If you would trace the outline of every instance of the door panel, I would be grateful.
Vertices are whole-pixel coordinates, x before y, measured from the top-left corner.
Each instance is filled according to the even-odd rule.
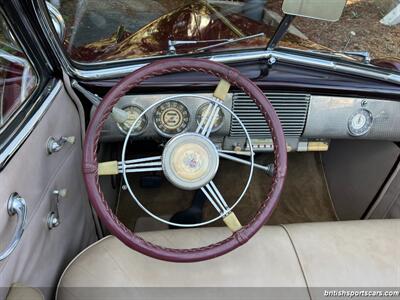
[[[79,115],[76,107],[65,91],[62,83],[58,82],[53,91],[48,108],[27,139],[0,173],[0,252],[8,244],[14,232],[16,224],[16,216],[10,217],[7,212],[7,204],[9,196],[15,192],[25,199],[27,206],[27,225],[21,240],[11,255],[0,263],[0,299],[5,298],[9,288],[12,284],[17,283],[27,286],[40,288],[46,297],[50,298],[54,292],[57,281],[67,263],[83,248],[96,240],[95,228],[81,173],[82,141]],[[53,190],[66,189],[67,193],[65,197],[60,198],[58,206],[60,217],[60,225],[50,230],[47,224],[48,215],[54,208],[55,196]],[[77,139],[73,145],[66,143],[61,150],[52,154],[48,154],[46,145],[50,136],[58,138],[62,136],[73,136]]]

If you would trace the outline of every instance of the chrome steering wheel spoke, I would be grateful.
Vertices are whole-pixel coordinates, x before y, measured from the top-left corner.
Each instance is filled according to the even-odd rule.
[[[217,187],[213,181],[208,182],[205,186],[200,189],[205,195],[212,205],[223,218],[223,221],[232,232],[236,232],[242,228],[242,226],[240,222],[232,210],[226,202],[224,198]]]
[[[210,134],[213,128],[215,122],[220,110],[219,103],[217,102],[215,103],[210,103],[207,109],[196,130],[196,133],[199,133],[207,137],[209,137]]]
[[[216,186],[213,182],[213,181],[208,182],[205,186],[201,188],[201,190],[207,198],[217,211],[221,215],[225,216],[229,213],[230,209],[230,208]]]
[[[218,151],[219,157],[239,163],[250,166],[253,164],[251,162],[237,157],[229,154],[226,153],[228,152],[222,151]],[[253,163],[254,168],[261,169],[259,170],[265,171],[268,176],[273,176],[274,170],[274,165],[275,164],[271,163],[267,165],[266,166],[255,163]]]
[[[125,172],[128,173],[148,172],[151,171],[161,171],[163,170],[161,156],[152,156],[154,157],[150,157],[138,159],[128,160],[124,162],[118,162],[118,173],[122,174],[125,167]]]
[[[215,122],[219,114],[221,108],[220,105],[224,100],[229,91],[230,87],[230,83],[222,79],[221,79],[218,84],[213,94],[216,101],[212,103],[210,102],[205,113],[196,129],[196,133],[199,133],[207,137],[209,137],[212,131]]]
[[[136,173],[156,171],[162,171],[162,163],[161,156],[152,156],[154,157],[149,157],[137,159],[128,160],[124,161],[114,161],[102,162],[98,164],[98,175],[114,175],[126,173]]]

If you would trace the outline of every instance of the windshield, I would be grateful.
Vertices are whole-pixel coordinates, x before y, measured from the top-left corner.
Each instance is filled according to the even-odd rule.
[[[68,53],[73,60],[81,62],[98,62],[151,57],[169,55],[173,53],[172,45],[177,54],[195,53],[202,49],[207,52],[224,51],[234,49],[265,49],[268,42],[273,35],[281,19],[280,14],[273,11],[273,1],[267,0],[229,1],[161,0],[149,0],[145,1],[131,0],[106,1],[88,0],[65,0],[58,3],[58,8],[64,17],[66,25],[66,37],[64,45]],[[313,47],[313,43],[309,41],[303,41],[298,37],[293,35],[291,42],[304,43],[303,47]],[[238,41],[231,42],[215,47],[207,47],[232,39],[238,39]],[[196,41],[199,43],[186,43],[191,41]]]
[[[70,57],[75,61],[83,63],[91,63],[157,57],[177,54],[180,55],[238,50],[265,49],[276,30],[282,18],[282,0],[115,0],[109,1],[87,0],[51,0],[62,15],[66,25],[66,32],[64,46]],[[400,3],[396,0],[348,0],[343,15],[338,22],[328,22],[307,18],[297,17],[277,47],[335,54],[340,59],[367,62],[366,57],[377,58],[400,58],[400,16],[394,13],[400,13]],[[349,55],[350,50],[358,53]]]

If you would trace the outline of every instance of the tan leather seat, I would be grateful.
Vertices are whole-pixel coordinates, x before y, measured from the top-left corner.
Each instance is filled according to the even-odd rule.
[[[370,221],[358,221],[297,224],[281,226],[265,226],[255,237],[242,247],[224,256],[205,262],[186,264],[170,263],[156,260],[132,251],[114,237],[109,236],[94,244],[81,253],[68,267],[61,278],[58,291],[58,300],[75,299],[135,299],[135,295],[142,299],[162,299],[167,296],[164,289],[147,289],[144,287],[210,287],[201,291],[202,299],[207,299],[208,294],[215,300],[217,290],[222,299],[226,299],[225,294],[234,299],[242,293],[262,293],[267,298],[276,299],[280,298],[313,299],[324,298],[323,290],[332,287],[400,287],[400,220],[372,220]],[[145,238],[169,247],[199,246],[224,237],[227,233],[225,228],[203,228],[198,229],[172,230],[142,234]],[[170,293],[183,293],[180,298],[185,298],[196,293],[197,289],[169,289],[168,298],[173,299]],[[237,287],[262,287],[268,289],[237,289]],[[212,289],[212,287],[228,287],[225,289]],[[297,287],[295,290],[283,287]],[[111,289],[104,287],[120,287]]]

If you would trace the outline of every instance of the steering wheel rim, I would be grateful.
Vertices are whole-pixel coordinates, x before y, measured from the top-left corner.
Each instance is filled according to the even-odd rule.
[[[188,58],[181,59],[173,58],[154,62],[139,69],[127,76],[111,89],[97,108],[89,124],[85,138],[82,168],[85,182],[91,203],[103,223],[110,231],[114,235],[129,247],[150,257],[173,262],[192,262],[201,261],[217,257],[227,253],[246,243],[268,220],[277,204],[283,187],[287,168],[287,161],[286,144],[282,127],[275,111],[271,104],[261,90],[251,81],[232,68],[225,65],[204,59]],[[256,103],[270,128],[274,149],[274,162],[275,168],[272,183],[267,197],[252,220],[225,240],[203,247],[188,249],[176,249],[164,247],[150,243],[134,233],[118,220],[110,208],[100,187],[98,173],[97,148],[102,128],[112,109],[121,97],[144,81],[150,78],[176,72],[202,72],[224,80],[242,90]]]

